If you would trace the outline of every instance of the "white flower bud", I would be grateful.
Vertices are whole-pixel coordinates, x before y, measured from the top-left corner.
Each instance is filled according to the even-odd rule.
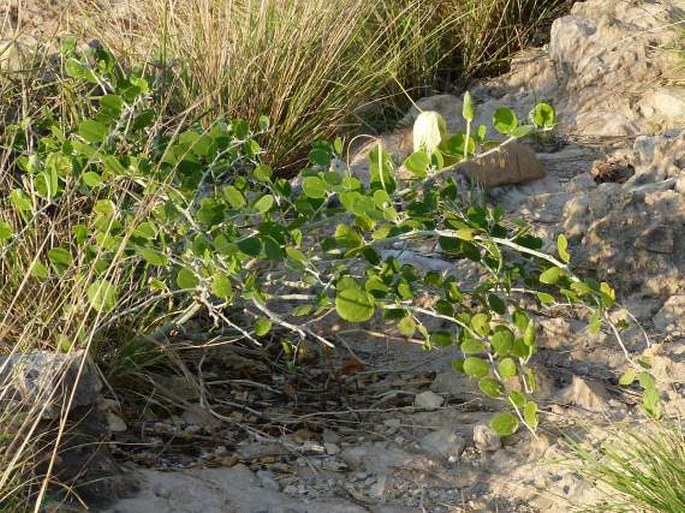
[[[424,150],[430,156],[438,147],[446,133],[446,123],[443,117],[438,113],[434,111],[426,111],[419,114],[414,123],[413,130],[413,152]]]

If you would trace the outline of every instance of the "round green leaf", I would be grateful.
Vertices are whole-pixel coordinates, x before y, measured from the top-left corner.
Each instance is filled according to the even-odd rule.
[[[530,114],[530,117],[537,127],[542,128],[553,128],[555,121],[555,112],[553,107],[547,103],[543,102],[537,104]]]
[[[498,363],[498,371],[500,375],[503,379],[511,378],[517,374],[517,370],[516,365],[513,359],[509,358],[505,358]]]
[[[223,188],[223,194],[230,206],[234,209],[239,209],[245,206],[246,201],[243,195],[236,187],[230,185]]]
[[[176,278],[176,282],[179,288],[184,289],[193,289],[199,285],[199,281],[195,274],[189,269],[184,267],[179,270]]]
[[[491,292],[488,297],[488,302],[493,311],[494,311],[498,314],[503,315],[506,311],[506,304],[504,300],[499,296]]]
[[[272,321],[265,319],[256,319],[254,327],[254,332],[256,336],[264,336],[268,334],[272,327]]]
[[[501,328],[492,335],[490,342],[497,356],[502,357],[508,355],[513,345],[515,338],[513,332],[507,328]]]
[[[108,128],[105,124],[92,120],[83,120],[78,126],[78,134],[89,143],[102,143],[106,138],[109,132]]]
[[[318,176],[308,176],[303,178],[302,185],[302,189],[305,195],[308,197],[316,199],[324,199],[327,195],[328,187],[326,182]]]
[[[500,436],[508,436],[514,434],[517,430],[519,425],[519,421],[513,414],[507,413],[499,413],[493,417],[490,423],[490,427]]]
[[[501,107],[496,110],[493,115],[493,127],[499,132],[506,135],[514,131],[518,125],[517,115],[510,109],[505,107]]]
[[[551,267],[545,271],[540,275],[539,280],[542,284],[552,285],[556,284],[565,274],[564,270],[558,267]]]
[[[211,292],[218,297],[222,299],[227,299],[231,296],[232,290],[232,286],[229,277],[222,273],[217,273],[213,275],[211,283]]]
[[[274,197],[270,194],[266,194],[254,203],[254,207],[259,213],[263,214],[269,211],[272,207],[274,203]]]
[[[101,313],[106,313],[112,310],[116,305],[118,298],[118,292],[115,286],[107,280],[97,280],[88,287],[87,296],[92,308]]]
[[[422,178],[427,175],[427,171],[431,164],[431,160],[425,151],[421,150],[413,153],[404,161],[404,167],[419,177]]]
[[[480,379],[478,383],[480,390],[487,396],[491,398],[498,398],[502,396],[504,390],[502,384],[497,380],[489,377],[485,377]]]
[[[471,320],[471,326],[475,332],[479,335],[484,336],[490,331],[490,323],[489,325],[490,315],[483,313],[477,313]]]
[[[405,316],[398,324],[398,329],[401,335],[405,337],[410,338],[415,334],[417,328],[415,322],[411,316]]]
[[[65,270],[72,264],[73,260],[70,252],[62,247],[56,247],[48,250],[48,258],[55,269],[58,273]]]
[[[167,256],[151,248],[142,247],[136,249],[136,253],[144,259],[148,263],[151,265],[160,266],[166,265],[168,262]]]
[[[373,297],[370,293],[357,288],[345,288],[337,292],[335,300],[335,307],[338,314],[344,320],[350,322],[365,322],[372,318],[375,310],[375,302]]]
[[[490,367],[488,363],[484,360],[480,358],[474,357],[467,357],[464,361],[463,368],[465,373],[470,376],[480,378],[487,377],[490,371]]]
[[[463,341],[460,347],[462,352],[466,355],[471,354],[479,354],[485,351],[485,346],[481,341],[474,339],[468,339]]]

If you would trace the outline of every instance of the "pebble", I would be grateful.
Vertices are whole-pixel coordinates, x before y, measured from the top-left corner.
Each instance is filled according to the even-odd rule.
[[[501,439],[487,424],[479,423],[473,427],[473,437],[474,445],[482,452],[494,452],[501,448]]]
[[[428,411],[432,411],[436,410],[441,407],[445,399],[437,393],[431,391],[427,391],[416,395],[414,402],[414,406],[421,409]]]

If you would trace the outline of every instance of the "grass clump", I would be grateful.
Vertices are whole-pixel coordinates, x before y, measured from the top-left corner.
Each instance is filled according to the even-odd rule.
[[[325,1],[245,0],[183,0],[172,3],[158,0],[147,3],[129,20],[114,28],[104,5],[95,31],[117,53],[153,59],[174,96],[173,108],[178,112],[188,109],[192,117],[210,122],[218,117],[239,118],[255,124],[263,114],[272,121],[272,128],[262,141],[271,162],[281,168],[304,162],[308,143],[357,129],[365,119],[383,120],[387,127],[406,106],[406,99],[396,84],[413,92],[414,96],[434,91],[439,82],[449,89],[451,81],[464,81],[504,63],[512,52],[524,45],[564,2],[560,0],[489,0],[485,2],[445,0],[385,0],[377,3],[360,0]],[[90,16],[97,21],[98,15],[89,10]]]
[[[599,504],[593,505],[591,511],[604,511],[628,513],[640,512],[659,513],[679,513],[685,511],[685,436],[680,426],[663,422],[651,426],[647,430],[621,429],[613,439],[604,443],[598,451],[589,452],[578,445],[573,445],[574,453],[582,460],[578,470],[587,480],[595,484],[608,499]]]

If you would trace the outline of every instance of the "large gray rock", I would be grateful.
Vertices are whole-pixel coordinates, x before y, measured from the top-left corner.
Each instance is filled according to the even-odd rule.
[[[95,366],[89,356],[82,351],[70,353],[56,353],[45,351],[34,352],[0,357],[0,382],[11,391],[7,396],[15,403],[30,405],[40,402],[49,402],[50,406],[46,410],[47,417],[58,415],[62,408],[62,404],[67,402],[73,391],[72,409],[95,404],[102,386]]]

